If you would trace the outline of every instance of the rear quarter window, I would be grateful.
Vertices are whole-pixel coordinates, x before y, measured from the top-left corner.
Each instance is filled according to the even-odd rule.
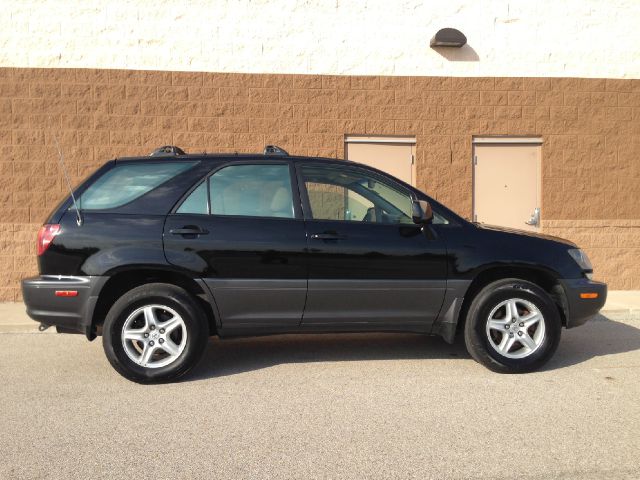
[[[87,188],[78,199],[80,210],[100,210],[117,208],[134,200],[149,192],[179,174],[194,166],[197,162],[160,162],[148,163],[130,163],[117,165],[108,171]]]

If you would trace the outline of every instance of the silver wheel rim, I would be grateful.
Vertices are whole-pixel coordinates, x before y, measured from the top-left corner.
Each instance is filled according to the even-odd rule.
[[[513,359],[519,359],[527,357],[535,352],[543,343],[545,336],[545,325],[544,318],[540,311],[532,302],[519,298],[513,298],[501,302],[493,308],[487,319],[486,332],[489,342],[493,349],[502,356]]]
[[[176,361],[182,353],[186,345],[187,337],[187,329],[182,317],[174,310],[164,305],[154,304],[141,307],[133,311],[127,318],[124,323],[121,334],[122,344],[127,355],[134,363],[146,368],[158,368],[166,366]]]

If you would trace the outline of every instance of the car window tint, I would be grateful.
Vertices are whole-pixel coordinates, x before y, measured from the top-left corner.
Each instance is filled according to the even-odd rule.
[[[346,169],[341,167],[306,165],[301,168],[304,183],[307,190],[313,220],[314,219],[352,221],[359,221],[372,223],[407,224],[413,224],[411,213],[412,200],[409,192],[395,187],[360,169]]]
[[[208,214],[207,193],[207,180],[205,180],[188,196],[176,211],[176,213],[203,214]]]
[[[436,212],[433,212],[433,218],[432,223],[435,224],[441,224],[446,225],[450,223],[449,220],[442,215]]]
[[[130,163],[118,165],[108,171],[91,185],[79,198],[79,207],[84,210],[97,210],[117,208],[140,197],[182,172],[193,166],[197,162],[176,162],[148,163]]]
[[[293,198],[289,166],[285,164],[279,165],[268,165],[234,165],[222,168],[210,177],[209,182],[211,213],[215,215],[228,215],[270,217],[294,218]]]

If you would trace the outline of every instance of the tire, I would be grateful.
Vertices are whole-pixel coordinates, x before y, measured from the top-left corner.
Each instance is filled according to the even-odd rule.
[[[513,278],[496,281],[484,287],[473,299],[468,310],[465,327],[465,341],[468,352],[477,361],[491,370],[500,373],[523,373],[533,371],[541,367],[553,356],[560,340],[562,323],[558,308],[550,297],[542,288],[528,281]]]
[[[159,283],[141,285],[129,291],[117,300],[107,314],[103,327],[103,347],[107,358],[116,371],[129,380],[139,383],[158,383],[175,381],[186,373],[199,361],[207,344],[209,333],[206,315],[193,297],[183,289],[174,285]]]

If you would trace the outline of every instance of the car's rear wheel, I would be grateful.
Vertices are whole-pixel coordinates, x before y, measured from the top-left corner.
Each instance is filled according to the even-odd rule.
[[[520,373],[536,370],[549,360],[555,351],[559,342],[561,331],[561,319],[557,308],[550,296],[540,287],[530,282],[517,279],[504,279],[485,286],[472,301],[468,311],[465,327],[465,342],[469,352],[475,360],[492,370],[503,373]]]
[[[174,285],[156,283],[143,285],[131,290],[118,299],[109,312],[103,326],[103,346],[107,357],[111,364],[121,375],[135,382],[146,383],[173,381],[186,373],[197,363],[205,348],[208,336],[208,325],[205,314],[191,295],[183,289]]]

